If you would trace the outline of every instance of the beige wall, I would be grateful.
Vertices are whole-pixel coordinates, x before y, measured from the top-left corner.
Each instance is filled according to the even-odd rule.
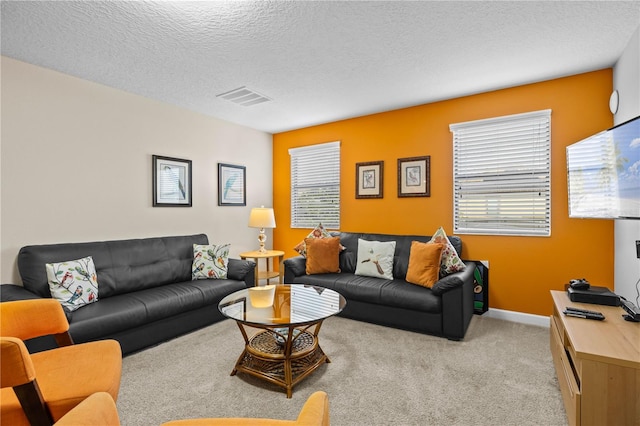
[[[251,206],[272,206],[272,135],[117,90],[2,56],[1,71],[1,161],[0,244],[1,248],[0,277],[3,283],[19,283],[15,258],[21,246],[32,244],[90,241],[199,233],[206,233],[212,243],[230,242],[232,258],[243,251],[256,249],[258,231],[246,227]],[[193,208],[152,208],[151,158],[154,154],[193,160]],[[217,207],[217,166],[219,162],[247,166],[247,207]]]

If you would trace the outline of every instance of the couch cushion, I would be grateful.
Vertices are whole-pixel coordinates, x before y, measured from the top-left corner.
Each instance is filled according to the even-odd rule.
[[[441,313],[441,298],[437,296],[428,288],[411,284],[403,280],[388,280],[377,278],[358,276],[354,274],[341,273],[339,274],[331,274],[299,276],[294,279],[294,283],[315,285],[335,290],[347,299],[347,304],[352,300],[368,303],[396,307],[430,313]]]
[[[346,248],[340,253],[340,268],[342,272],[355,273],[357,262],[358,239],[363,239],[371,241],[396,241],[393,271],[393,277],[396,279],[405,279],[408,267],[409,257],[412,241],[429,242],[432,236],[408,235],[372,234],[341,232],[332,232],[331,235],[340,237],[341,244]],[[460,238],[456,236],[447,237],[460,257],[462,251],[462,242]]]
[[[208,305],[213,310],[217,310],[217,304],[223,297],[232,292],[244,288],[244,281],[222,280],[205,280],[187,281],[138,291],[133,293],[113,296],[73,312],[70,324],[70,332],[73,338],[80,342],[112,335],[119,332],[146,324],[188,311],[197,309]]]
[[[42,297],[51,297],[44,264],[60,262],[92,256],[100,284],[100,300],[115,295],[171,283],[190,280],[193,257],[193,244],[208,244],[207,236],[203,234],[198,235],[107,241],[99,242],[35,245],[22,247],[17,258],[19,272],[25,288]]]

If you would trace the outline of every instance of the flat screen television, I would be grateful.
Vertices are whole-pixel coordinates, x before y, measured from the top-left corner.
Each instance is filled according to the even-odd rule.
[[[577,218],[624,219],[640,219],[640,116],[566,147],[568,177],[569,217]]]

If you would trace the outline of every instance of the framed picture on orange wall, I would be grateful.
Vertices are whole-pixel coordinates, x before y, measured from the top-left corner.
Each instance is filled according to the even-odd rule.
[[[376,161],[372,162],[368,162],[356,163],[356,199],[377,198],[383,198],[383,175],[384,161]]]
[[[430,197],[430,156],[421,156],[419,157],[414,157],[398,159],[398,197]]]

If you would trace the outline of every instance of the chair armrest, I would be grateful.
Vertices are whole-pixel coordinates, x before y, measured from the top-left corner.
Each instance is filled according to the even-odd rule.
[[[2,360],[1,383],[2,388],[22,385],[35,380],[35,369],[27,349],[24,343],[21,339],[13,337],[0,337],[1,345],[0,355]]]
[[[96,392],[85,399],[56,422],[55,426],[74,426],[78,425],[91,426],[113,426],[120,425],[120,421],[115,403],[111,395],[106,392]]]
[[[308,398],[301,410],[297,419],[297,423],[301,425],[310,425],[329,426],[330,422],[329,413],[329,402],[328,395],[323,391],[316,391]]]
[[[228,259],[227,278],[230,279],[244,281],[247,287],[253,287],[255,280],[255,268],[256,264],[255,261],[230,258]]]
[[[68,334],[69,324],[61,304],[57,300],[51,299],[41,298],[37,299],[14,301],[0,303],[0,335],[5,336],[16,337],[25,340],[52,334],[55,335]],[[33,321],[33,318],[38,318],[38,321]]]
[[[284,283],[290,283],[294,282],[294,278],[300,276],[306,275],[306,258],[302,256],[298,256],[284,260],[283,264],[285,269],[284,274]]]

